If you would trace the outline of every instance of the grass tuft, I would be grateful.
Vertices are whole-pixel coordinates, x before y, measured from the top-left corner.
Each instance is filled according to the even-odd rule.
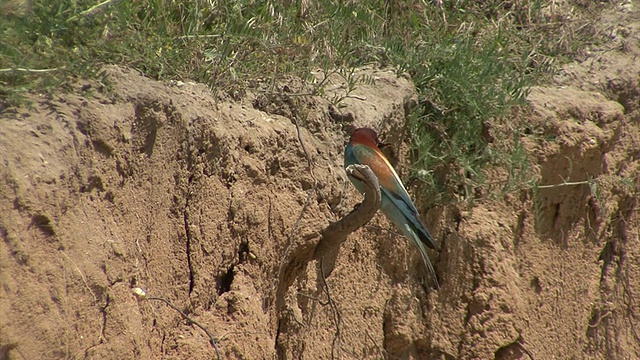
[[[414,152],[413,177],[425,183],[426,196],[432,202],[447,201],[447,195],[474,197],[474,187],[483,185],[483,169],[486,164],[523,160],[524,156],[503,154],[518,150],[517,138],[508,148],[493,146],[490,131],[491,123],[508,115],[513,107],[522,104],[529,86],[550,73],[563,59],[575,56],[598,37],[590,18],[600,6],[583,0],[564,1],[562,8],[554,2],[535,0],[508,2],[493,0],[432,2],[422,0],[352,1],[310,0],[288,1],[170,0],[126,1],[120,0],[0,0],[0,110],[18,105],[26,91],[48,92],[57,89],[72,77],[97,78],[102,64],[116,64],[131,67],[159,80],[194,80],[218,89],[236,92],[262,82],[274,84],[283,77],[294,76],[312,82],[311,71],[337,72],[350,80],[351,92],[359,83],[350,77],[355,67],[373,63],[393,67],[412,76],[419,93],[419,105],[407,120]],[[525,169],[527,164],[505,164],[509,169]],[[322,94],[322,84],[315,83],[317,94]],[[333,100],[337,105],[343,98],[337,97]]]

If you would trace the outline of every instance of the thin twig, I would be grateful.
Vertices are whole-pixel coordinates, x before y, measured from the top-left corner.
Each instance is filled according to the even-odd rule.
[[[535,360],[532,353],[525,347],[521,340],[521,337],[517,339],[516,344],[528,355],[531,360]]]
[[[595,324],[588,324],[586,325],[590,328],[594,328],[598,327],[602,320],[611,315],[611,311],[607,310],[604,314],[597,318],[597,320],[593,323]]]
[[[313,186],[307,194],[307,198],[304,203],[292,228],[287,239],[287,246],[285,247],[284,254],[278,268],[278,275],[281,276],[286,262],[289,256],[289,253],[293,244],[293,236],[297,233],[298,227],[304,213],[311,202],[311,195],[318,192],[318,180],[313,171],[313,162],[309,153],[302,139],[302,134],[298,120],[299,115],[296,113],[291,117],[296,128],[296,133],[298,137],[298,141],[307,161],[307,166],[312,179],[313,179]]]
[[[223,36],[220,34],[197,34],[195,35],[184,35],[179,37],[179,39],[183,39],[202,38],[217,38]]]
[[[155,300],[163,302],[170,307],[176,311],[184,318],[191,323],[199,327],[206,333],[209,338],[211,344],[214,348],[218,360],[221,359],[219,351],[216,340],[206,327],[205,327],[198,322],[188,316],[184,312],[167,300],[163,298],[157,297],[147,297],[147,300]]]
[[[564,182],[559,184],[543,185],[538,185],[537,188],[542,189],[560,187],[567,186],[586,185],[590,184],[593,180],[585,180],[587,181],[569,182]]]
[[[300,292],[297,292],[296,294],[312,300],[317,301],[320,305],[325,306],[329,304],[329,302],[323,302],[323,300],[318,297],[317,297]]]
[[[66,20],[67,23],[72,21],[80,17],[89,16],[98,13],[104,9],[112,3],[122,1],[120,0],[107,0],[95,5],[88,9],[81,12],[74,16],[73,16]]]
[[[278,273],[281,274],[285,264],[285,260],[289,257],[288,256],[293,244],[292,240],[297,231],[297,229],[304,213],[309,205],[311,197],[311,193],[308,193],[305,202],[302,207],[293,225],[290,233],[288,237],[288,243],[286,247],[282,258],[283,260],[280,264]]]
[[[293,245],[293,238],[297,231],[298,226],[306,210],[310,203],[312,193],[317,192],[317,187],[318,181],[313,171],[313,163],[310,155],[306,148],[306,147],[302,138],[301,130],[297,120],[297,114],[292,117],[292,119],[296,128],[297,136],[298,140],[303,151],[307,162],[309,171],[314,183],[311,191],[307,193],[307,197],[303,206],[300,211],[296,220],[294,223],[288,238],[288,243],[283,256],[279,267],[278,274],[281,274],[286,260]]]
[[[328,284],[324,275],[323,261],[320,259],[321,277],[324,291],[327,296],[327,299],[330,306],[336,327],[336,331],[332,343],[331,354],[331,358],[334,359],[334,351],[336,344],[336,340],[338,343],[338,351],[342,350],[341,337],[341,327],[342,321],[341,316],[337,307],[335,303],[331,297]]]
[[[305,157],[307,161],[309,170],[314,180],[314,189],[317,182],[317,180],[313,172],[313,163],[310,155],[306,148],[304,143],[302,139],[301,131],[300,127],[298,123],[298,115],[296,110],[296,114],[292,117],[292,119],[296,128],[297,137],[300,144],[305,155]]]
[[[65,69],[64,65],[63,67],[52,68],[48,69],[41,69],[19,68],[10,68],[0,69],[0,73],[13,72],[17,72],[36,73],[34,74],[40,73],[44,73],[57,71]]]
[[[68,259],[73,265],[76,271],[77,271],[81,278],[86,288],[93,297],[94,299],[94,305],[97,305],[98,301],[97,297],[89,285],[85,275],[84,274],[79,268],[75,262],[63,251],[61,251],[64,257]]]
[[[383,359],[387,358],[387,354],[385,349],[380,346],[379,346],[375,340],[367,330],[365,333],[369,339],[370,340],[371,340],[374,345],[379,352],[381,356],[382,360]]]

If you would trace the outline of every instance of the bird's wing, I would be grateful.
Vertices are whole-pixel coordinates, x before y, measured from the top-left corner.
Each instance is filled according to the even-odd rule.
[[[410,198],[408,193],[401,182],[396,172],[383,154],[377,149],[372,148],[365,145],[357,144],[351,147],[353,157],[360,163],[369,166],[378,177],[382,192],[384,193],[403,214],[422,242],[429,247],[435,249],[439,249],[433,238],[418,218],[417,210]]]

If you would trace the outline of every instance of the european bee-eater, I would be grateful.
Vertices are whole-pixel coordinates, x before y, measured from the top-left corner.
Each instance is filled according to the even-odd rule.
[[[396,172],[379,148],[381,144],[375,131],[369,128],[358,128],[353,132],[348,143],[345,148],[344,163],[345,168],[352,164],[361,164],[369,166],[374,173],[378,177],[381,191],[381,200],[380,209],[386,217],[400,229],[403,235],[411,241],[419,250],[423,260],[433,279],[435,286],[439,287],[434,269],[427,255],[426,246],[435,249],[439,248],[430,234],[418,218],[417,210]],[[364,193],[364,184],[356,178],[349,176],[350,180],[360,192]]]

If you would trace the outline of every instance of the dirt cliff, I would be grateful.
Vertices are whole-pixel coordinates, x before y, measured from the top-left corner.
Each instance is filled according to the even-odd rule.
[[[128,69],[106,68],[108,83],[74,83],[64,95],[32,97],[29,106],[0,115],[0,359],[80,358],[103,359],[215,359],[351,359],[640,359],[640,218],[637,211],[640,165],[640,25],[632,20],[637,13],[621,7],[610,20],[611,41],[562,69],[552,85],[533,88],[529,97],[531,108],[510,120],[493,124],[497,139],[510,131],[509,121],[523,121],[529,124],[521,139],[525,156],[534,164],[532,186],[441,208],[421,209],[424,222],[443,246],[441,253],[431,253],[442,286],[438,291],[429,287],[420,257],[380,214],[344,242],[330,277],[322,279],[316,262],[302,262],[316,246],[321,230],[351,210],[362,199],[346,179],[341,163],[346,132],[355,126],[373,126],[394,145],[390,154],[401,175],[406,173],[410,160],[402,140],[405,111],[413,105],[415,92],[409,78],[385,70],[363,69],[356,74],[372,77],[335,107],[326,99],[345,94],[340,77],[330,80],[326,98],[295,95],[303,89],[294,81],[278,85],[276,93],[245,94],[234,100],[213,95],[205,86],[188,83],[160,84]],[[164,298],[197,323],[193,323],[155,297]],[[133,287],[147,291],[147,301],[132,295]],[[486,179],[498,183],[505,178],[500,170]],[[216,339],[217,353],[206,332],[196,325],[202,325]]]

